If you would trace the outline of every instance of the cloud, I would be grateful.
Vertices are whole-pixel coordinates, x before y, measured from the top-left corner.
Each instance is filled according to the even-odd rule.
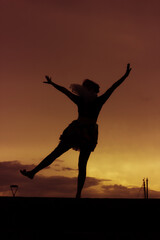
[[[76,169],[68,167],[62,167],[62,170],[65,171],[77,171],[79,169]]]
[[[72,177],[72,178],[64,176],[49,176],[49,177],[42,175],[36,175],[33,181],[21,175],[19,171],[21,169],[32,169],[36,165],[27,165],[23,164],[18,161],[9,161],[7,162],[0,162],[0,195],[11,196],[10,185],[15,184],[19,186],[19,189],[17,193],[18,196],[46,197],[75,197],[77,185],[77,177]],[[106,198],[136,198],[143,197],[143,190],[138,187],[131,187],[115,184],[107,184],[112,181],[109,179],[100,179],[92,177],[87,177],[86,180],[83,191],[83,197]],[[149,198],[160,198],[160,192],[149,189]],[[63,171],[74,171],[77,169],[68,168],[64,168]]]
[[[91,177],[87,177],[86,184],[85,182],[84,188],[87,188],[96,186],[100,184],[102,184],[102,182],[107,181],[112,181],[109,179],[100,179]]]
[[[138,187],[129,187],[121,185],[113,184],[115,185],[103,185],[102,187],[103,193],[102,193],[104,197],[109,198],[143,198],[144,194],[143,193],[143,189]],[[158,198],[160,197],[160,193],[159,191],[155,191],[151,189],[149,189],[149,197],[152,198]]]
[[[74,197],[76,193],[77,183],[77,177],[71,177],[73,178],[62,176],[54,176],[46,177],[48,176],[39,175],[35,176],[34,180],[31,180],[21,175],[19,171],[21,169],[31,169],[36,166],[32,165],[25,165],[21,163],[18,161],[10,161],[8,162],[1,162],[0,165],[1,172],[0,177],[0,191],[1,195],[11,195],[10,189],[9,188],[11,184],[17,184],[19,187],[18,195],[23,196],[55,197]],[[89,177],[87,177],[84,187],[87,195],[87,191],[90,187],[94,187],[99,185],[105,179],[100,179]],[[62,169],[64,170],[70,171],[74,171],[77,169],[67,168]]]
[[[3,187],[10,185],[8,184],[13,184],[21,181],[22,180],[20,176],[19,170],[22,169],[29,168],[33,169],[32,168],[36,166],[34,165],[26,165],[22,164],[18,161],[9,161],[5,162],[0,162],[0,171],[1,169],[0,177],[0,189],[3,185]]]
[[[115,184],[113,185],[108,185],[102,186],[103,192],[106,197],[117,198],[134,198],[138,197],[139,191],[141,189],[137,188],[131,188],[124,186]]]
[[[68,167],[62,167],[59,169],[54,168],[55,171],[78,171],[78,169],[76,169]],[[61,165],[58,164],[53,165],[57,167],[58,166],[59,167]]]

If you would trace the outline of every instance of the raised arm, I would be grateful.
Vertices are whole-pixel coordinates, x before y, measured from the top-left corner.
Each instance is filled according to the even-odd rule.
[[[66,88],[59,85],[53,82],[50,77],[46,76],[44,77],[48,80],[43,82],[43,83],[52,85],[54,87],[58,90],[63,93],[68,97],[76,104],[78,103],[78,101],[79,97],[76,95],[72,93],[67,89]]]
[[[128,76],[131,70],[130,65],[131,64],[127,64],[127,66],[126,73],[121,77],[123,78],[121,78],[117,81],[103,94],[99,97],[99,102],[100,100],[101,104],[104,104],[116,88],[122,84],[123,82]]]

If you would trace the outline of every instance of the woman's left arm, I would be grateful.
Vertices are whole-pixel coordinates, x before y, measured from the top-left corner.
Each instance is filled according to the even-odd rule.
[[[127,66],[126,73],[121,77],[123,78],[121,78],[117,81],[103,94],[99,97],[99,101],[103,102],[101,103],[104,104],[116,88],[121,85],[126,78],[127,78],[130,73],[131,70],[130,65],[131,64],[127,64]]]

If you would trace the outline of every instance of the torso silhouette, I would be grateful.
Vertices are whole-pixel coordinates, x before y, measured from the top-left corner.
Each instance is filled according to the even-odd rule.
[[[77,102],[78,110],[78,118],[80,119],[84,118],[95,122],[97,121],[98,116],[103,104],[101,104],[101,102],[97,96],[96,99],[88,101],[86,101],[83,99],[79,97],[79,101]]]
[[[76,95],[72,94],[72,101],[77,105],[78,109],[78,119],[83,119],[96,123],[98,116],[103,105],[107,99],[109,97],[102,95],[98,97],[93,98],[95,99],[86,99]]]

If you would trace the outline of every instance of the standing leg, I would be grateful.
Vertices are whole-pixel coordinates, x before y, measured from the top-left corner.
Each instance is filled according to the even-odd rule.
[[[81,196],[81,192],[85,182],[86,176],[86,170],[87,162],[89,158],[91,152],[87,150],[82,150],[80,151],[79,162],[79,166],[78,164],[79,170],[78,180],[77,191],[76,198],[80,198]]]
[[[55,148],[56,149],[52,152],[44,159],[33,169],[31,171],[21,170],[20,171],[23,175],[31,179],[33,179],[35,174],[44,168],[48,166],[56,159],[71,148],[69,145],[66,145],[62,143],[61,143]]]

